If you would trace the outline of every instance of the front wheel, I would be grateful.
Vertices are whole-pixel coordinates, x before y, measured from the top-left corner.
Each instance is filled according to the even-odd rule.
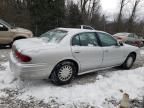
[[[134,54],[130,54],[125,61],[122,66],[124,69],[130,69],[132,67],[136,57]]]
[[[52,73],[50,79],[51,77],[51,81],[55,84],[60,85],[71,83],[70,82],[74,76],[74,75],[76,72],[76,68],[74,64],[74,63],[68,61],[64,61],[64,62],[59,63],[55,68]]]

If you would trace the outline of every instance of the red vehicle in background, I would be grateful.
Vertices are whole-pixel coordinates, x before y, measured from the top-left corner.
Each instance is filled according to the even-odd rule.
[[[129,33],[123,32],[125,33],[117,33],[112,36],[119,40],[123,42],[134,46],[141,47],[144,45],[143,40],[138,37],[135,33]]]

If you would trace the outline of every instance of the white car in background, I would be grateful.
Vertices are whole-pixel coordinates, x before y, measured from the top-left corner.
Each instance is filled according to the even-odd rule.
[[[139,55],[139,49],[140,48],[129,45],[120,43],[109,34],[105,32],[101,31],[93,30],[80,29],[64,28],[56,28],[58,29],[51,30],[43,34],[38,38],[25,39],[19,40],[14,42],[13,46],[12,51],[10,54],[10,67],[12,71],[13,72],[18,76],[25,79],[33,79],[31,78],[40,79],[46,79],[50,78],[53,83],[58,84],[65,84],[69,83],[72,79],[74,76],[92,72],[117,66],[120,66],[126,69],[127,69],[131,68],[134,62]]]
[[[82,29],[95,30],[93,27],[86,25],[81,25],[77,27],[81,29]]]

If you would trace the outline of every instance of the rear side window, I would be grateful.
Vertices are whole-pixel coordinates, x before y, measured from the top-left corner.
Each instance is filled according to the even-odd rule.
[[[75,46],[75,45],[80,46],[98,46],[98,42],[96,36],[96,34],[91,32],[92,33],[82,33],[77,35],[73,37],[72,41],[72,45]]]
[[[75,46],[80,46],[80,42],[79,35],[78,35],[74,36],[74,38],[72,40],[72,45]]]

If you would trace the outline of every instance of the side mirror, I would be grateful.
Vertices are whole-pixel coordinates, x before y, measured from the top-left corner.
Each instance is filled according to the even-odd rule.
[[[117,42],[119,46],[123,46],[124,45],[122,41],[118,40]]]
[[[0,28],[3,28],[4,27],[1,23],[0,26]]]

